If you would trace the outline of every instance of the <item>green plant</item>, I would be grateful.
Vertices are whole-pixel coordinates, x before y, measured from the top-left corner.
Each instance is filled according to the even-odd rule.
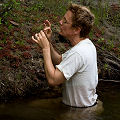
[[[43,29],[43,25],[39,25],[37,28],[37,31],[39,31]]]
[[[11,23],[8,27],[9,31],[10,30],[14,28],[12,24]]]
[[[106,14],[107,14],[106,17],[107,22],[111,25],[115,27],[120,27],[120,5],[118,4],[113,4],[107,9]]]
[[[16,79],[19,80],[23,79],[22,78],[22,74],[20,70],[16,75]]]
[[[7,43],[6,39],[6,35],[4,38],[0,40],[0,43],[5,44]]]
[[[91,7],[91,10],[92,12],[95,16],[95,25],[99,26],[101,22],[102,23],[105,19],[106,21],[106,19],[108,15],[108,13],[107,12],[110,7],[109,6],[108,1],[105,1],[103,6],[101,1],[98,1],[98,5],[97,3],[98,7]]]
[[[98,43],[103,43],[104,39],[105,38],[99,38],[98,41]]]
[[[0,50],[4,49],[2,48],[4,47],[0,47]]]
[[[0,16],[0,24],[2,24],[2,18]]]
[[[93,24],[98,25],[100,24],[99,18],[100,16],[99,15],[100,13],[98,12],[100,11],[95,8],[94,8],[91,10],[95,17],[95,23]]]
[[[23,46],[24,45],[24,41],[21,41],[19,40],[15,42],[17,45]]]
[[[10,20],[8,18],[11,14],[11,10],[13,9],[17,9],[19,7],[20,3],[21,2],[17,2],[16,0],[8,0],[4,1],[1,7],[0,18],[0,24],[5,23],[7,25],[8,25],[8,21]]]
[[[108,47],[110,50],[114,48],[114,44],[113,40],[108,40]]]
[[[109,65],[106,63],[104,65],[104,69],[107,70],[108,70]]]
[[[92,29],[91,32],[89,34],[89,38],[92,39],[93,39],[93,36],[94,34]]]

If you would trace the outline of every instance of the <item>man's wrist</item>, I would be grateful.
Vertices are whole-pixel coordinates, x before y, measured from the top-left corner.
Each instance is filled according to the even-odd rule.
[[[44,48],[42,49],[43,53],[45,52],[49,52],[50,50],[50,48]]]

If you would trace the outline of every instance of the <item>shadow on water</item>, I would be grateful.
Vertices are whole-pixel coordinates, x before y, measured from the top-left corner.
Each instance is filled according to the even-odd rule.
[[[119,103],[120,97],[120,91],[119,87],[120,83],[106,82],[100,82],[98,88],[99,99],[103,102],[103,105],[100,104],[97,106],[86,108],[75,108],[69,107],[65,105],[61,102],[61,98],[44,99],[34,98],[28,100],[28,99],[23,101],[23,100],[16,102],[12,103],[2,104],[0,106],[0,120],[120,120],[120,101]]]

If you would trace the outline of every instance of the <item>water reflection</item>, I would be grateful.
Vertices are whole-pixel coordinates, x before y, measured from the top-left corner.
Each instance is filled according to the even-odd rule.
[[[27,101],[11,104],[6,104],[8,105],[2,104],[0,107],[0,120],[34,120],[96,120],[96,116],[97,118],[101,113],[103,109],[101,109],[101,106],[103,105],[97,105],[93,107],[87,108],[75,108],[69,107],[65,105],[61,102],[61,98],[56,98],[54,99],[37,99],[31,101]]]
[[[85,108],[72,108],[72,107],[68,109],[69,110],[59,116],[56,120],[97,120],[95,119],[99,118],[99,116],[103,111],[102,102],[99,103],[99,104],[93,107]]]

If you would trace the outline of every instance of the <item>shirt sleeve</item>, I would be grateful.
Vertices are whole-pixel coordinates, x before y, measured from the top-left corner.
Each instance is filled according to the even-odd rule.
[[[65,57],[64,58],[60,64],[55,66],[57,67],[55,68],[58,68],[64,75],[67,80],[68,80],[78,71],[80,71],[78,70],[82,67],[83,63],[82,57],[79,55],[81,54],[79,54],[75,52],[75,53],[70,54]]]

